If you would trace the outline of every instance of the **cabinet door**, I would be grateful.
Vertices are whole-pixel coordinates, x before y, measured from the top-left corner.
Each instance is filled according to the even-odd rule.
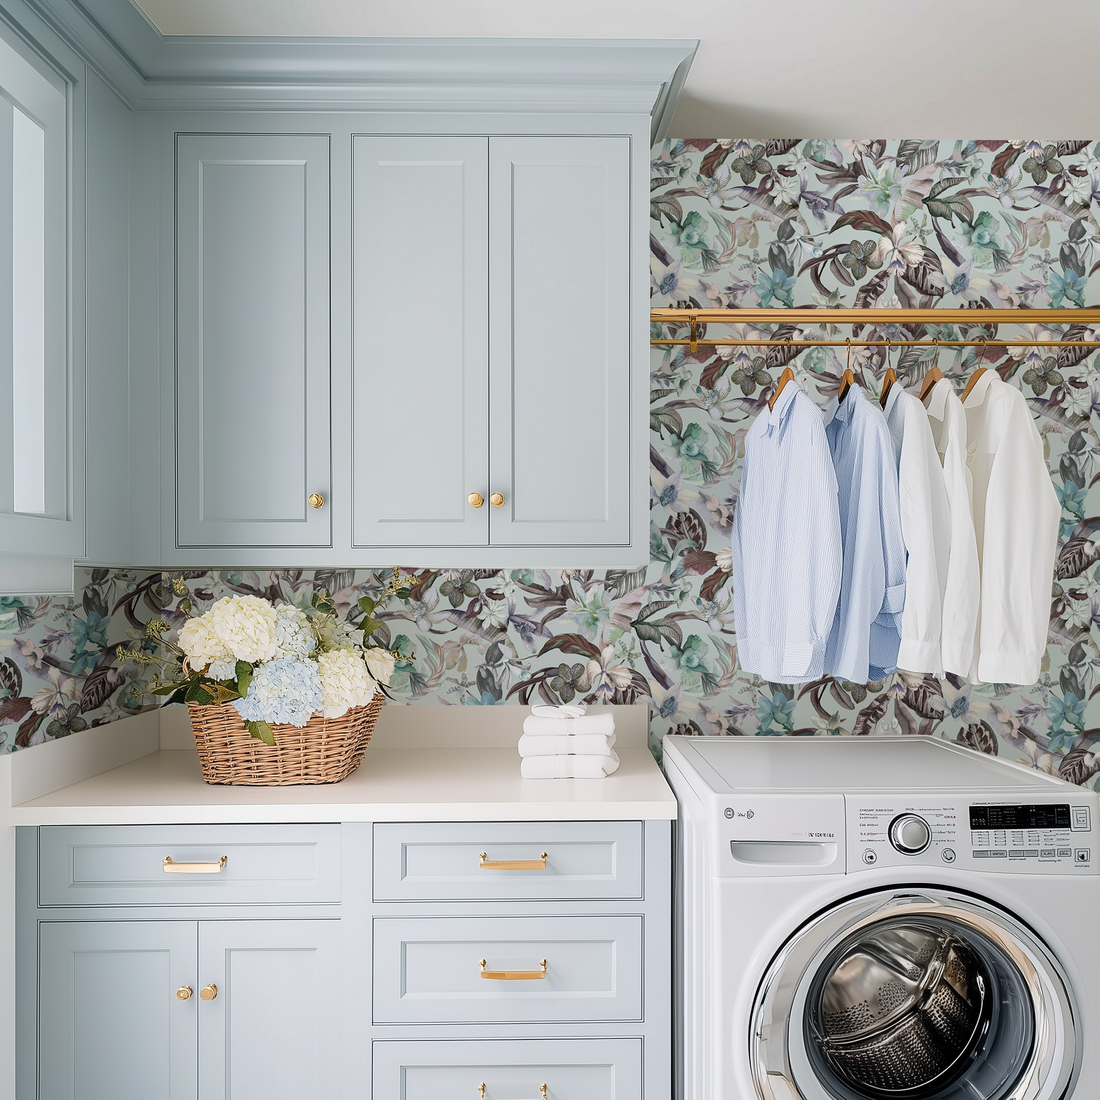
[[[180,135],[177,140],[177,338],[177,542],[180,547],[319,546],[330,544],[329,335],[329,137],[322,135]],[[313,493],[325,498],[321,508],[308,505]]]
[[[177,989],[196,986],[196,925],[192,922],[45,922],[40,925],[38,1049],[39,1100],[195,1100],[197,1093],[196,1022],[198,998],[178,999]]]
[[[473,508],[467,498],[476,491],[488,502],[487,367],[488,220],[487,139],[463,137],[361,137],[354,138],[354,385],[352,447],[354,483],[353,543],[358,546],[486,545],[489,505]]]
[[[629,329],[629,139],[625,137],[490,138],[491,404],[490,489],[505,496],[504,506],[492,513],[490,543],[504,546],[609,545],[629,543],[630,334]]]
[[[330,1100],[339,1094],[340,973],[339,968],[339,922],[335,920],[202,921],[199,933],[199,983],[217,985],[217,995],[199,1006],[200,1085],[202,1100]]]

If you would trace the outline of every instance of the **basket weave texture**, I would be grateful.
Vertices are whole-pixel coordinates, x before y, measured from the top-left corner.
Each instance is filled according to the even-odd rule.
[[[299,728],[288,724],[272,725],[276,745],[270,746],[251,736],[243,720],[232,703],[205,706],[189,703],[188,708],[203,780],[211,784],[274,786],[334,783],[345,779],[359,766],[384,702],[382,693],[377,691],[368,705],[351,709],[342,717],[335,719],[313,716],[306,726]]]

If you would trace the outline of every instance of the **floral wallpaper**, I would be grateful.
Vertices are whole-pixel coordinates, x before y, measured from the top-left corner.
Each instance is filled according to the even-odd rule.
[[[946,737],[1100,788],[1100,363],[1090,349],[894,348],[889,361],[905,386],[917,385],[934,362],[960,390],[973,370],[984,365],[1024,392],[1044,440],[1063,513],[1046,658],[1039,683],[1021,688],[899,674],[871,685],[823,680],[797,687],[767,683],[738,671],[731,605],[729,540],[745,432],[788,364],[809,395],[824,405],[840,385],[843,349],[684,348],[653,350],[651,366],[651,562],[645,570],[418,570],[408,600],[391,600],[376,611],[388,643],[402,653],[391,690],[395,701],[479,705],[584,701],[650,704],[655,754],[666,731],[741,735],[916,734]],[[703,139],[667,141],[652,151],[652,305],[821,307],[820,324],[773,326],[771,336],[850,335],[828,323],[828,309],[844,306],[973,307],[974,322],[963,327],[876,325],[857,334],[893,339],[1028,335],[1038,339],[1099,340],[1084,324],[1032,330],[981,323],[981,308],[1100,306],[1100,232],[1100,142],[1048,141]],[[157,616],[173,624],[230,592],[306,604],[315,589],[328,588],[342,609],[384,585],[388,571],[187,572],[158,574],[94,570],[74,600],[0,600],[0,744],[10,750],[132,713],[144,703],[136,669],[118,665],[113,647]],[[850,365],[870,392],[878,392],[888,361],[882,349],[852,349]],[[763,333],[743,325],[715,330],[750,338]]]

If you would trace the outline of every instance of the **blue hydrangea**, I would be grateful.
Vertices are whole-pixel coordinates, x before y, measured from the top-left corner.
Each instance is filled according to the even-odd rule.
[[[322,708],[321,682],[316,661],[286,657],[275,659],[257,668],[245,698],[234,701],[234,706],[245,721],[264,721],[270,724],[289,724],[299,727],[305,726],[313,714]]]

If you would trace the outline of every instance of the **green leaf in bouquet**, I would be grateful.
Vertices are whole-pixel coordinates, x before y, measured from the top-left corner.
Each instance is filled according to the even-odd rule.
[[[186,689],[185,701],[189,703],[196,703],[203,706],[211,704],[214,700],[211,693],[206,686],[198,682],[194,682]]]
[[[178,703],[185,703],[186,691],[181,687],[173,694],[166,699],[164,704],[165,706]]]
[[[318,592],[314,592],[312,596],[311,601],[313,608],[322,613],[329,614],[335,614],[336,608],[328,589],[323,589]]]
[[[369,619],[377,605],[375,600],[368,596],[363,596],[357,602],[364,613],[367,619]]]
[[[402,600],[406,600],[410,598],[411,594],[411,588],[399,588],[395,591],[395,595]]]
[[[241,697],[240,693],[233,688],[227,685],[218,683],[213,685],[206,685],[207,690],[213,692],[216,703],[228,702]]]
[[[246,725],[251,736],[261,741],[270,746],[274,747],[275,743],[273,731],[268,723],[264,721],[246,721]]]
[[[251,665],[243,661],[237,661],[235,669],[236,673],[237,691],[242,698],[247,695],[253,676],[253,671]]]
[[[363,631],[365,636],[368,637],[383,626],[382,621],[371,619],[368,614],[359,624],[359,628]]]
[[[170,695],[177,691],[182,691],[186,692],[188,682],[181,683],[167,683],[151,689],[147,693],[157,695]]]

